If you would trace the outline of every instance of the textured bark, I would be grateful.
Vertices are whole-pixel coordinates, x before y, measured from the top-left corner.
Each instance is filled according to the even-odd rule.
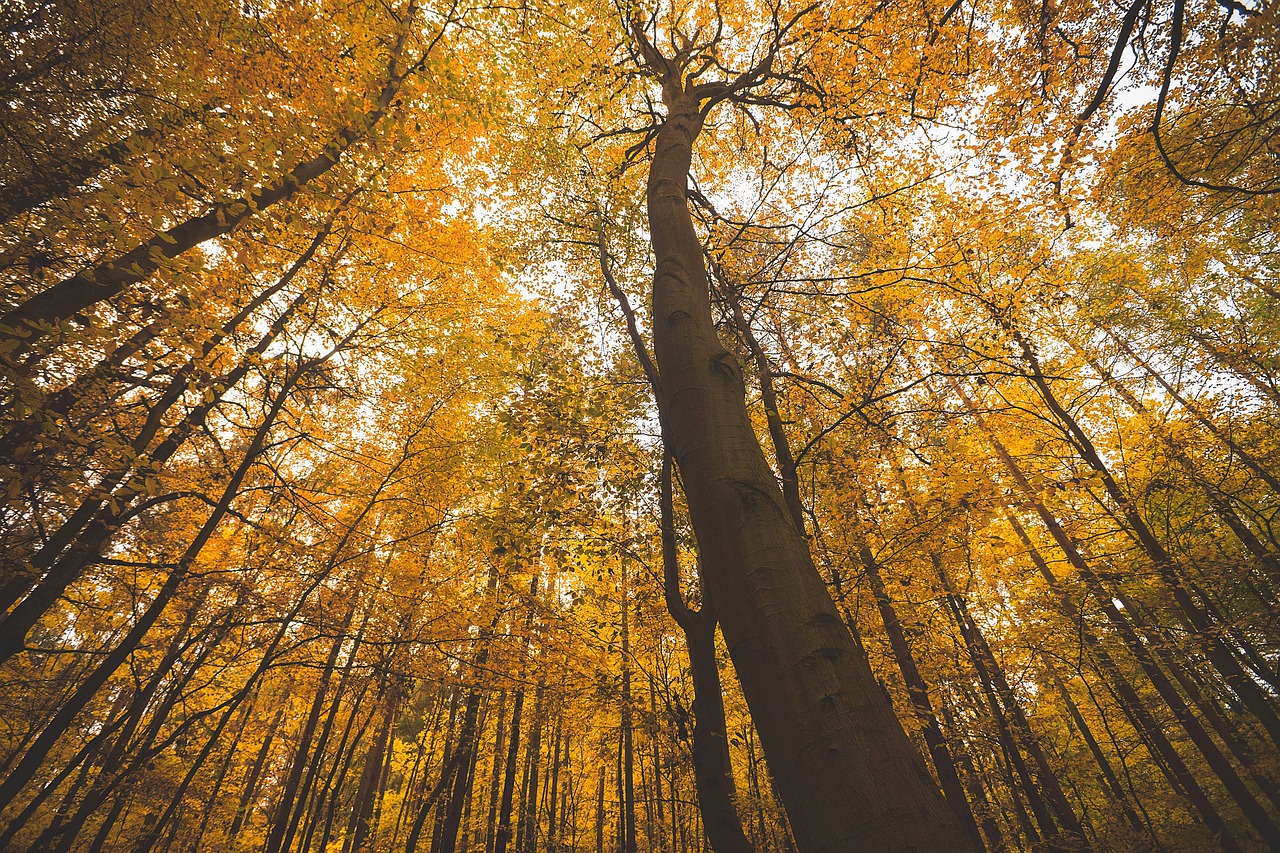
[[[797,529],[801,534],[805,533],[804,508],[799,489],[799,481],[795,460],[778,408],[777,393],[772,366],[769,359],[741,308],[740,301],[731,284],[725,280],[721,270],[715,269],[716,278],[722,283],[719,290],[731,308],[735,326],[751,356],[756,368],[762,403],[766,417],[766,422],[773,446],[784,500]]]
[[[747,412],[741,368],[719,340],[712,320],[706,269],[685,198],[693,145],[703,123],[698,94],[683,91],[682,69],[670,68],[662,81],[668,113],[658,133],[647,185],[649,225],[656,261],[653,289],[654,348],[662,385],[659,401],[673,452],[680,465],[692,523],[703,558],[705,579],[716,600],[723,633],[800,848],[805,851],[868,850],[970,850],[973,846],[930,778],[837,612],[758,443]]]
[[[668,612],[684,633],[693,689],[693,726],[691,751],[695,774],[695,792],[707,839],[715,853],[751,853],[753,848],[745,833],[736,807],[732,765],[728,748],[722,690],[715,644],[717,624],[713,595],[703,582],[701,609],[689,608],[683,597],[673,507],[673,462],[664,427],[663,447],[664,453],[660,479],[660,526],[663,566],[664,598]],[[635,353],[655,394],[660,394],[661,381],[638,330],[633,310],[625,293],[611,274],[602,234],[600,249],[601,268],[609,288],[623,310]],[[672,826],[674,834],[679,830],[673,799]],[[660,784],[655,740],[655,774]],[[673,834],[672,849],[676,848],[677,840]]]

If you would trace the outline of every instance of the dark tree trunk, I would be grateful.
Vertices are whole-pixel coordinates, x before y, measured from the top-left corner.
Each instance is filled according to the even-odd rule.
[[[282,701],[268,728],[257,754],[246,776],[237,808],[228,832],[228,837],[236,837],[250,814],[252,801],[257,791],[257,787],[271,749],[272,744],[282,724],[287,708],[286,701]]]
[[[661,380],[659,403],[673,454],[679,463],[707,585],[715,597],[722,630],[799,845],[807,853],[858,848],[890,850],[971,850],[972,844],[930,778],[832,602],[756,438],[746,407],[742,370],[718,338],[712,317],[703,253],[685,200],[693,147],[704,120],[697,93],[683,91],[683,71],[648,47],[649,63],[662,78],[667,114],[658,133],[647,185],[649,225],[656,263],[652,300],[655,353]]]
[[[913,710],[921,724],[924,737],[945,797],[977,847],[983,846],[978,827],[964,792],[963,786],[935,715],[926,684],[918,669],[907,637],[881,578],[878,563],[867,545],[862,545],[860,556],[896,662],[902,675]]]
[[[353,805],[349,829],[351,853],[360,853],[371,833],[371,822],[384,773],[384,764],[391,741],[400,700],[400,687],[392,675],[393,683],[389,688],[383,702],[382,717],[375,739],[366,755],[364,767]]]
[[[540,681],[535,692],[534,716],[526,752],[525,769],[525,781],[522,785],[522,793],[516,844],[516,853],[533,853],[537,848],[539,821],[537,806],[539,784],[542,730],[545,717],[545,683]]]
[[[515,784],[518,766],[520,738],[520,726],[525,694],[523,688],[515,691],[511,717],[501,798],[495,836],[494,853],[506,853],[512,837],[512,821]]]

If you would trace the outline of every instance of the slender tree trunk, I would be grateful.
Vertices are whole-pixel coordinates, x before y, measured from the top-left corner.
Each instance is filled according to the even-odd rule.
[[[537,804],[539,789],[539,781],[541,742],[545,710],[545,682],[539,681],[535,694],[534,716],[526,752],[525,767],[525,782],[522,786],[522,793],[516,844],[516,853],[533,853],[537,848],[539,822]]]
[[[317,847],[319,851],[328,851],[334,821],[336,820],[341,803],[341,793],[344,789],[348,775],[354,767],[356,750],[365,741],[365,737],[377,714],[377,709],[371,709],[370,713],[364,716],[349,746],[344,753],[338,756],[337,775],[329,789],[332,793],[326,811],[324,827]],[[357,704],[352,711],[352,720],[357,715],[359,708]],[[344,837],[344,845],[349,847],[350,835]]]
[[[315,796],[314,812],[298,849],[300,853],[308,853],[312,848],[312,838],[323,822],[321,851],[323,851],[336,813],[342,784],[352,757],[351,753],[355,746],[352,736],[357,719],[361,716],[362,703],[370,685],[366,681],[352,700],[342,734],[334,751],[334,757],[328,772]]]
[[[24,584],[25,597],[0,620],[0,664],[22,650],[26,635],[97,556],[109,538],[137,511],[133,502],[147,495],[147,478],[160,470],[196,430],[200,429],[223,396],[249,373],[306,299],[300,295],[279,315],[259,341],[234,368],[215,380],[209,379],[202,387],[222,389],[190,410],[154,448],[149,447],[163,425],[163,417],[190,387],[197,362],[193,359],[168,386],[164,395],[149,411],[148,418],[131,443],[130,452],[101,479],[93,495],[84,499],[29,561],[36,573],[48,569],[32,588]]]
[[[90,674],[64,703],[0,785],[0,808],[7,806],[35,774],[56,742],[98,691],[134,651],[176,593],[186,574],[231,507],[250,468],[262,451],[268,434],[303,371],[300,367],[294,371],[279,391],[270,409],[251,440],[237,469],[233,474],[210,515],[148,606],[117,646],[103,657]]]
[[[478,723],[482,696],[479,691],[474,689],[469,692],[464,710],[457,748],[461,753],[445,807],[445,812],[433,848],[441,853],[452,853],[456,848],[458,835],[465,805],[469,799],[480,732]],[[481,646],[476,659],[475,669],[478,673],[487,663],[491,630],[487,634],[483,631],[480,638]]]
[[[1053,770],[1048,764],[1038,740],[1019,702],[980,627],[970,614],[967,601],[957,591],[937,551],[930,548],[929,557],[972,662],[978,674],[998,729],[1010,738],[1007,748],[1009,757],[1023,784],[1029,803],[1044,834],[1053,846],[1060,843],[1054,822],[1048,813],[1051,809],[1063,831],[1085,843],[1084,831]],[[921,522],[922,517],[900,467],[894,467],[907,511],[914,521]],[[1037,767],[1038,786],[1021,756],[1024,749]]]
[[[506,760],[498,818],[495,834],[494,853],[506,853],[512,837],[512,819],[515,783],[517,773],[520,741],[520,725],[525,695],[524,688],[515,690],[509,731]]]
[[[664,591],[667,608],[684,633],[689,657],[693,696],[692,758],[694,766],[695,790],[707,837],[716,853],[748,853],[753,849],[745,834],[735,802],[733,774],[726,728],[724,704],[715,643],[716,623],[714,597],[704,588],[702,609],[694,612],[686,604],[681,590],[672,493],[672,458],[665,454],[660,481],[660,505],[664,574]]]
[[[547,823],[548,829],[545,849],[552,852],[556,849],[559,838],[559,827],[557,821],[557,807],[560,790],[559,784],[561,767],[567,756],[561,750],[567,751],[567,743],[564,739],[563,726],[563,710],[557,712],[553,738],[554,742],[551,763],[549,769]]]
[[[626,562],[624,557],[620,572],[621,612],[621,696],[620,719],[621,723],[622,797],[620,804],[623,828],[621,849],[622,853],[637,853],[637,840],[634,779],[633,714],[631,687],[631,673],[629,617],[631,605]],[[523,849],[517,853],[529,853]]]
[[[382,718],[377,734],[366,756],[363,770],[353,806],[348,833],[351,839],[350,848],[351,853],[360,853],[369,837],[371,830],[371,822],[384,774],[384,763],[388,755],[401,696],[400,685],[396,676],[389,676],[392,680],[383,701]]]
[[[880,576],[879,565],[868,546],[864,544],[859,552],[872,593],[883,622],[895,660],[902,675],[913,710],[921,724],[924,737],[945,797],[977,847],[983,847],[981,835],[965,794],[956,767],[941,731],[928,694],[928,690],[916,664],[907,637]]]
[[[1123,817],[1136,832],[1145,833],[1147,829],[1131,805],[1110,762],[1102,750],[1053,663],[1042,655],[1042,660],[1070,716],[1098,767],[1104,781],[1106,790],[1115,804],[1119,806]]]
[[[257,785],[267,761],[274,740],[282,724],[287,708],[287,696],[274,716],[253,763],[250,767],[242,788],[241,797],[228,832],[228,837],[236,837],[250,814],[252,801],[257,791]]]
[[[595,843],[596,853],[605,853],[604,838],[605,814],[605,786],[606,766],[602,763],[599,769],[596,798],[595,831]]]
[[[486,853],[492,853],[496,842],[497,817],[502,778],[502,758],[505,754],[504,744],[506,735],[507,713],[507,694],[505,690],[501,693],[500,698],[491,764],[488,814],[486,822],[486,840],[485,849]]]
[[[1084,358],[1094,371],[1116,391],[1131,409],[1145,419],[1149,425],[1160,433],[1162,441],[1173,458],[1202,492],[1216,515],[1235,534],[1237,538],[1256,559],[1272,583],[1273,589],[1280,584],[1280,558],[1265,548],[1257,537],[1231,506],[1225,497],[1204,478],[1178,442],[1155,422],[1146,406],[1091,355],[1083,351],[1075,342],[1068,338],[1068,343]]]

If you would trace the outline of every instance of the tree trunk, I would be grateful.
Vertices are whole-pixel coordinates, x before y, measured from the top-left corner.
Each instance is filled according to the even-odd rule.
[[[392,683],[384,700],[382,718],[377,734],[366,756],[363,770],[352,810],[349,830],[351,853],[358,853],[363,849],[371,831],[371,820],[384,773],[384,763],[390,746],[400,699],[400,689],[397,676],[390,676]]]
[[[972,844],[934,785],[836,610],[757,441],[747,410],[741,369],[719,341],[712,318],[703,253],[687,207],[686,194],[694,142],[704,123],[697,95],[684,92],[680,69],[668,60],[663,89],[668,112],[659,130],[647,185],[649,227],[656,261],[653,291],[654,348],[661,377],[660,410],[682,475],[692,524],[703,558],[704,578],[715,597],[723,632],[800,848],[808,853],[858,848],[890,850],[972,850]]]
[[[545,717],[545,682],[540,681],[535,692],[534,715],[529,739],[526,750],[525,771],[525,781],[522,785],[522,792],[517,835],[515,848],[517,853],[533,853],[537,848],[539,821],[537,805],[539,784],[542,730]]]
[[[87,678],[61,706],[0,786],[0,808],[6,807],[35,774],[56,742],[100,689],[133,652],[174,596],[189,570],[231,507],[250,468],[256,461],[264,446],[268,434],[304,369],[298,368],[293,371],[278,393],[270,409],[255,434],[209,517],[181,556],[156,595],[119,644],[102,658]]]
[[[860,556],[896,662],[902,675],[913,710],[922,725],[923,734],[945,797],[977,847],[983,847],[977,824],[965,795],[959,775],[936,718],[925,682],[919,671],[903,628],[881,578],[878,562],[865,543],[860,550]]]
[[[520,739],[520,725],[525,694],[522,688],[515,691],[509,731],[506,760],[498,818],[495,835],[494,853],[505,853],[512,837],[512,817],[514,802],[514,793],[518,762]]]

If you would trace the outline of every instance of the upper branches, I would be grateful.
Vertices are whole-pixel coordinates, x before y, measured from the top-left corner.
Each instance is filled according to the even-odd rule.
[[[657,12],[644,19],[633,17],[628,22],[633,41],[630,50],[633,59],[645,75],[657,78],[662,88],[663,103],[670,109],[680,105],[690,105],[704,119],[715,106],[726,101],[740,105],[753,104],[791,108],[798,105],[805,88],[799,69],[799,60],[804,50],[791,50],[801,44],[793,32],[803,18],[818,8],[819,3],[812,3],[784,18],[779,4],[771,6],[765,31],[750,51],[744,68],[722,58],[735,49],[728,42],[725,15],[717,2],[714,11],[714,24],[707,35],[705,26],[695,26],[690,34],[680,15],[666,27],[669,50],[664,51],[658,47],[660,28]],[[702,79],[713,74],[715,79]]]

